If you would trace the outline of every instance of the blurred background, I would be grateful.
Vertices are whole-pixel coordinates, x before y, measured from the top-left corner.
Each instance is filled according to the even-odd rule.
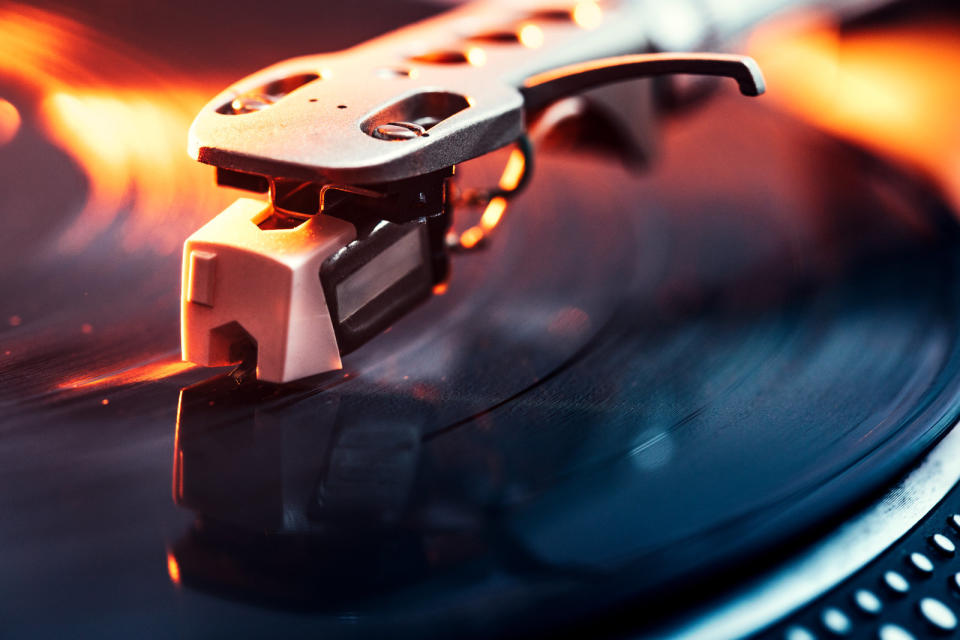
[[[707,318],[707,328],[662,353],[652,347],[610,380],[538,403],[588,415],[631,414],[615,393],[634,393],[649,422],[608,439],[631,452],[637,487],[687,488],[697,516],[725,516],[733,507],[703,492],[708,476],[683,484],[686,442],[648,425],[681,423],[681,408],[733,401],[725,385],[741,370],[773,371],[798,360],[820,372],[807,341],[798,355],[783,356],[779,336],[794,336],[794,329],[761,325],[767,314],[789,316],[805,292],[839,283],[848,288],[795,323],[820,339],[835,318],[841,335],[821,348],[829,375],[861,374],[896,398],[900,378],[927,365],[915,345],[896,331],[934,335],[928,324],[953,321],[937,306],[953,289],[941,266],[923,261],[953,235],[960,205],[960,13],[953,2],[770,3],[649,1],[681,35],[706,19],[677,9],[697,7],[734,25],[729,38],[703,42],[756,57],[766,76],[768,94],[746,102],[730,87],[662,86],[655,153],[641,170],[592,122],[572,121],[545,140],[533,183],[505,224],[504,241],[472,262],[457,263],[449,292],[348,361],[349,375],[365,376],[376,391],[453,414],[457,401],[477,412],[515,397],[524,383],[547,380],[609,325],[625,273],[638,273],[636,325],[667,346],[675,328]],[[194,521],[177,493],[175,430],[186,424],[294,423],[305,415],[261,412],[260,401],[306,402],[315,389],[265,393],[237,409],[212,372],[181,362],[179,353],[180,249],[185,238],[241,194],[215,185],[213,170],[186,155],[186,129],[205,101],[242,76],[287,57],[341,49],[449,8],[453,4],[391,0],[231,2],[89,0],[85,2],[5,2],[0,5],[0,407],[0,550],[0,611],[26,636],[52,607],[63,617],[44,622],[43,632],[117,633],[148,622],[158,637],[203,635],[212,629],[267,632],[282,624],[290,635],[316,636],[315,618],[221,603],[264,589],[281,601],[288,587],[188,553],[179,542]],[[571,445],[550,461],[554,439],[543,436],[543,476],[512,486],[507,464],[493,452],[475,465],[471,447],[440,449],[437,466],[449,457],[488,480],[498,508],[558,482],[583,459],[607,461],[605,448]],[[851,418],[863,432],[777,443],[797,458],[779,470],[808,489],[840,474],[833,467],[805,473],[830,455],[851,450],[874,431]],[[375,556],[363,539],[346,560],[374,573],[415,548],[421,566],[446,570],[480,548],[443,539],[431,546],[410,543],[404,532],[392,558]],[[350,568],[328,558],[305,581],[334,576],[354,589],[330,606],[322,629],[342,632],[363,617],[355,612],[367,595]],[[761,454],[700,439],[705,448],[730,454],[726,469],[765,468]],[[478,536],[527,572],[527,560],[504,531],[484,529]],[[181,551],[206,582],[225,582],[204,596],[184,597]],[[746,407],[805,399],[770,381],[772,390],[742,400]],[[512,442],[513,431],[486,415],[477,431],[494,443]],[[606,570],[618,543],[599,541],[582,553]],[[503,154],[465,168],[466,177],[496,176]],[[730,472],[747,506],[760,476]],[[659,520],[637,518],[637,536],[668,537]],[[493,597],[478,604],[467,593],[468,609],[478,617],[507,606]],[[211,473],[207,509],[231,490]],[[557,556],[575,558],[582,549],[560,535]],[[875,333],[862,333],[861,317],[880,318]],[[554,503],[557,512],[580,507],[567,497]],[[438,519],[464,516],[444,502]],[[706,592],[723,576],[714,571],[701,582]],[[635,352],[609,347],[607,361]],[[760,425],[777,412],[769,408],[753,416]],[[404,565],[388,578],[419,575]],[[680,509],[649,499],[671,517]],[[680,371],[659,387],[663,371]],[[330,407],[308,407],[314,419]],[[343,382],[323,379],[324,391]]]
[[[151,346],[142,353],[114,355],[128,365],[155,357],[159,344],[175,344],[176,265],[181,241],[235,196],[213,184],[212,170],[188,160],[184,150],[185,132],[197,110],[216,92],[245,74],[286,57],[340,49],[449,8],[449,3],[374,1],[347,4],[334,2],[162,2],[133,4],[103,0],[80,3],[4,3],[0,9],[0,143],[4,172],[0,188],[6,232],[0,236],[0,250],[10,265],[0,312],[7,327],[63,332],[57,314],[78,303],[88,310],[76,329],[88,335],[118,321],[117,287],[134,287],[145,298],[136,302],[161,305],[164,326],[111,328],[115,331],[144,331]],[[767,76],[768,94],[762,99],[765,107],[785,111],[925,179],[951,203],[960,203],[960,118],[955,117],[960,100],[956,71],[960,62],[960,30],[949,2],[856,2],[795,8],[786,2],[722,3],[708,3],[714,15],[742,14],[735,35],[722,46],[755,56]],[[119,250],[126,274],[139,273],[127,284],[114,283],[100,292],[95,281],[81,291],[59,279],[77,259],[111,265]],[[74,367],[57,358],[66,381],[91,376],[89,363]],[[31,278],[13,276],[31,260],[50,265]],[[683,27],[684,12],[662,9]],[[164,356],[161,373],[181,368]],[[39,281],[52,295],[30,296]]]

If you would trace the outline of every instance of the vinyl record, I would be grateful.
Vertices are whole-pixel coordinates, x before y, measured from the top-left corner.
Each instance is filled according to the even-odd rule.
[[[160,73],[148,55],[40,11],[18,24],[22,48],[42,35],[84,52],[72,68],[40,84],[37,68],[4,70],[2,89],[19,117],[15,135],[0,151],[5,201],[23,212],[3,239],[0,353],[2,425],[0,460],[3,561],[0,614],[13,632],[107,634],[148,626],[151,635],[217,635],[476,636],[617,628],[625,611],[651,624],[765,568],[889,485],[956,421],[960,366],[960,268],[949,213],[924,182],[776,111],[724,93],[700,111],[669,122],[656,168],[636,174],[610,154],[540,153],[535,177],[485,250],[456,257],[446,289],[344,360],[344,369],[282,387],[181,364],[178,353],[179,242],[234,195],[216,190],[210,174],[184,157],[178,132],[206,91],[180,71]],[[97,132],[156,123],[111,148]],[[465,165],[461,178],[478,181],[496,169],[497,157]],[[125,59],[116,78],[97,74],[107,52]]]

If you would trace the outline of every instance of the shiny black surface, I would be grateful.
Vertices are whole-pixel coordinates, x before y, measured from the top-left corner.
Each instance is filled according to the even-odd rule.
[[[219,372],[151,367],[176,355],[179,257],[124,246],[127,207],[82,250],[68,255],[51,246],[87,197],[81,168],[64,161],[58,188],[34,193],[39,216],[24,221],[7,208],[27,229],[14,258],[5,259],[0,312],[0,410],[0,616],[13,636],[169,635],[399,636],[545,632],[569,624],[632,630],[771,561],[889,483],[955,420],[957,392],[958,265],[945,211],[921,184],[764,106],[724,94],[702,111],[668,123],[663,156],[652,173],[633,176],[608,157],[542,154],[531,189],[519,199],[488,251],[456,258],[448,290],[345,359],[345,370],[283,388],[236,382]],[[44,168],[63,154],[27,119],[13,147],[0,148],[2,167],[20,172],[29,153]],[[211,190],[170,198],[182,210],[217,199]],[[496,157],[461,172],[467,180],[496,172]],[[183,234],[214,210],[175,219]]]

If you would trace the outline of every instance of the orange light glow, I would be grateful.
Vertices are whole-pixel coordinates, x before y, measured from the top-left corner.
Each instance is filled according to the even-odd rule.
[[[471,47],[466,53],[467,59],[470,64],[477,67],[485,65],[487,60],[487,55],[483,48],[477,47]]]
[[[117,219],[131,200],[135,208],[125,228],[124,247],[131,251],[146,245],[161,255],[179,250],[182,237],[164,232],[175,204],[184,193],[176,194],[175,189],[186,188],[186,193],[202,191],[207,187],[194,182],[194,174],[181,167],[183,139],[190,116],[170,110],[169,97],[142,90],[114,90],[108,92],[92,91],[53,92],[41,103],[41,113],[48,125],[51,137],[73,156],[85,169],[90,181],[90,194],[87,204],[76,223],[61,237],[60,248],[68,254],[79,251]],[[210,177],[201,173],[196,176],[206,182]]]
[[[516,189],[524,175],[526,162],[525,156],[522,151],[518,149],[514,149],[509,157],[506,165],[499,181],[499,187],[504,190],[509,191]]]
[[[0,98],[0,147],[13,140],[19,130],[21,123],[20,113],[14,105],[5,99]]]
[[[105,398],[101,400],[101,405],[105,406],[109,405],[109,399]]]
[[[433,295],[443,295],[447,292],[448,288],[448,283],[442,282],[434,285],[433,290]]]
[[[757,59],[767,79],[770,98],[817,126],[878,153],[912,164],[941,183],[954,203],[960,204],[960,174],[954,169],[960,165],[960,121],[955,117],[960,100],[960,83],[955,81],[953,70],[960,68],[960,36],[953,24],[932,20],[841,35],[833,24],[811,15],[805,21],[773,23],[756,33],[749,43],[749,53]]]
[[[187,157],[183,150],[186,131],[193,117],[222,79],[208,79],[207,83],[173,73],[128,47],[61,15],[10,2],[0,8],[0,74],[14,78],[37,95],[37,105],[33,105],[44,133],[85,171],[89,188],[83,209],[64,225],[55,247],[62,253],[79,253],[105,231],[119,233],[123,249],[168,254],[178,251],[183,237],[226,202],[228,195],[219,194],[209,174]],[[8,123],[9,113],[0,117]]]
[[[179,565],[175,557],[172,552],[168,551],[166,556],[167,564],[167,570],[169,578],[174,585],[179,587],[181,582],[181,578]]]
[[[178,504],[182,502],[183,498],[183,452],[178,449],[175,454],[177,458],[175,467],[176,475],[174,493],[176,497]],[[211,406],[213,404],[211,400]]]
[[[472,226],[460,234],[460,242],[461,246],[467,249],[470,249],[474,247],[484,238],[484,230],[478,226]]]
[[[534,24],[526,24],[519,29],[518,36],[519,40],[525,47],[533,49],[541,47],[544,42],[544,35],[542,29],[538,26]]]
[[[183,454],[180,445],[180,433],[183,403],[183,396],[184,390],[181,389],[178,399],[176,415],[174,443],[173,451],[174,453],[172,485],[172,496],[176,504],[182,504],[183,496]],[[211,400],[211,407],[213,403]]]
[[[159,380],[174,376],[195,367],[196,365],[176,359],[178,360],[167,360],[145,363],[118,371],[73,378],[58,385],[57,389],[70,389],[89,388],[105,386],[118,386]]]
[[[586,0],[577,3],[574,8],[571,15],[574,21],[579,27],[589,30],[595,29],[600,26],[603,20],[603,11],[595,1]]]
[[[507,207],[507,202],[505,198],[501,197],[496,197],[491,199],[481,216],[480,225],[484,231],[488,232],[495,228],[500,221]]]

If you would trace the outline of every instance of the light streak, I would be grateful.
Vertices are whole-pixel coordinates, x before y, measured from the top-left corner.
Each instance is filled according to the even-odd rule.
[[[197,366],[177,359],[175,360],[164,360],[145,363],[117,371],[100,374],[80,376],[72,378],[57,385],[57,389],[78,389],[111,386],[119,386],[159,380],[177,375]]]

